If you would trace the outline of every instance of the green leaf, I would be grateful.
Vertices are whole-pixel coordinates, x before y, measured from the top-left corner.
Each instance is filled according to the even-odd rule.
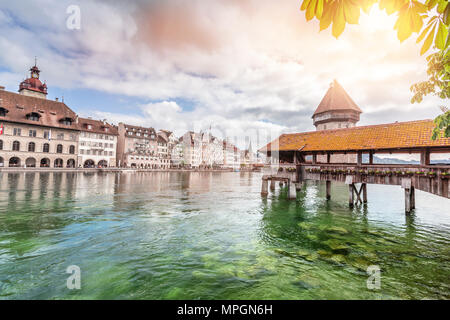
[[[433,9],[431,8],[435,7],[438,2],[438,0],[427,0],[425,3],[425,4],[428,8],[429,9]]]
[[[448,26],[450,22],[450,7],[448,4],[444,12],[443,17],[443,22]]]
[[[422,32],[417,39],[416,43],[418,43],[422,41],[432,26],[434,24],[430,23],[428,25]]]
[[[336,11],[334,15],[332,30],[332,34],[337,38],[341,35],[345,28],[346,21],[345,20],[344,11],[344,7],[342,2],[339,2],[337,5]]]
[[[423,55],[430,47],[433,42],[436,25],[435,24],[425,40],[420,52],[420,55]]]
[[[444,48],[448,33],[448,29],[444,23],[443,25],[442,21],[439,25],[438,31],[436,36],[435,43],[436,47],[441,50],[444,49]]]
[[[442,14],[448,5],[448,0],[439,0],[438,7],[437,6],[437,11]]]

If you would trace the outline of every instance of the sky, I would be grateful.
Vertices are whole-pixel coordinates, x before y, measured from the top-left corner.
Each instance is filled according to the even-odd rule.
[[[46,81],[49,89],[48,98],[63,97],[66,104],[81,116],[107,120],[115,124],[121,122],[170,130],[179,136],[190,130],[198,131],[211,129],[212,133],[221,138],[227,137],[241,148],[246,148],[250,139],[255,150],[282,133],[314,130],[311,117],[333,79],[337,79],[363,111],[359,125],[435,118],[444,102],[432,95],[419,104],[410,104],[412,84],[426,79],[426,58],[419,55],[420,46],[415,43],[417,34],[400,44],[394,30],[395,16],[388,16],[374,7],[369,15],[362,13],[359,25],[348,25],[339,40],[332,37],[330,28],[319,33],[318,21],[306,22],[305,14],[299,10],[301,0],[133,0],[125,1],[67,0],[0,1],[0,84],[10,91],[16,91],[37,57],[42,79]],[[80,29],[71,29],[66,26],[72,14],[66,10],[72,5],[77,5],[81,12]]]

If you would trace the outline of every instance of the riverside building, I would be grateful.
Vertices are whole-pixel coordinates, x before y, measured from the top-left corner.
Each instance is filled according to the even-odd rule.
[[[30,76],[19,85],[19,93],[6,91],[4,87],[0,87],[0,167],[32,167],[55,168],[72,168],[77,167],[78,163],[77,155],[78,151],[79,127],[76,114],[64,103],[47,99],[47,86],[40,81],[40,70],[35,64],[30,70]]]
[[[99,167],[103,168],[108,167],[116,167],[116,152],[117,146],[118,128],[106,122],[106,120],[101,121],[88,118],[79,118],[78,122],[81,132],[79,136],[79,144],[78,161],[79,165],[86,168]]]
[[[117,156],[118,166],[123,167],[155,169],[159,166],[157,135],[155,129],[136,126],[119,123],[118,128]]]

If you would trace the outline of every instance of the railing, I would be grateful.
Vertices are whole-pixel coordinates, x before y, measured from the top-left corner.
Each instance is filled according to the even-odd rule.
[[[444,165],[429,165],[425,166],[417,165],[387,164],[365,164],[361,165],[349,164],[301,164],[299,167],[300,180],[308,180],[337,181],[349,183],[367,183],[372,184],[403,185],[406,183],[420,190],[445,197],[450,198],[449,186],[450,176],[450,166]]]

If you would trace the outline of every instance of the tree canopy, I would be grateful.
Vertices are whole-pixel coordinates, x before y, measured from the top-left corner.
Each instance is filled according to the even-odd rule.
[[[432,94],[447,100],[450,96],[450,55],[449,51],[450,35],[449,31],[450,15],[450,6],[448,0],[428,0],[424,1],[412,0],[302,0],[301,10],[305,12],[307,22],[315,18],[319,20],[321,31],[331,26],[333,36],[337,38],[344,32],[346,24],[358,24],[361,12],[369,13],[372,6],[377,3],[380,9],[385,11],[389,15],[396,13],[397,18],[394,28],[397,32],[397,38],[402,42],[410,37],[414,33],[418,35],[416,42],[421,44],[420,55],[424,54],[432,48],[433,52],[427,57],[428,65],[428,80],[412,85],[410,90],[413,92],[412,103],[421,102],[425,95]],[[444,106],[444,113],[435,119],[436,127],[432,138],[436,139],[442,136],[450,137],[450,114]]]

